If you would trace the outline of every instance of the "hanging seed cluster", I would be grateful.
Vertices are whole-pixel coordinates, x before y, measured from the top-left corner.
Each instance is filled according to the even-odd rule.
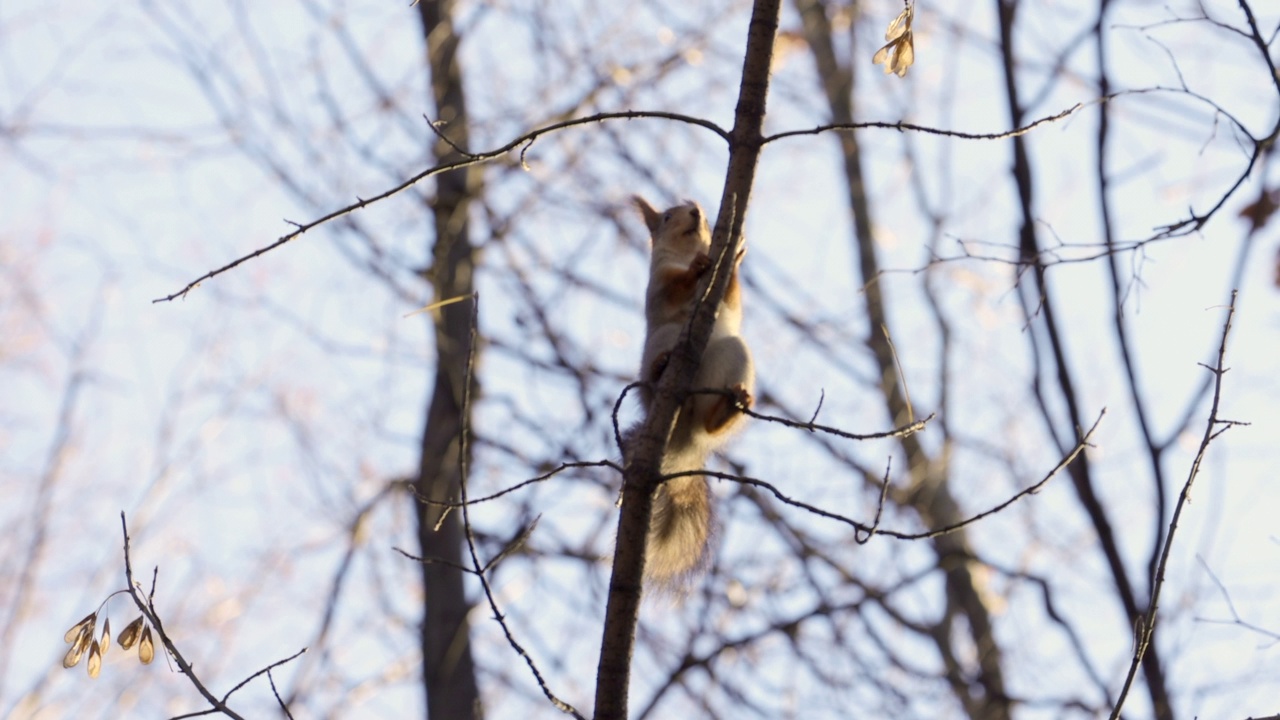
[[[63,668],[71,668],[77,665],[87,652],[87,670],[90,678],[96,678],[101,670],[102,657],[112,645],[109,618],[104,618],[101,636],[96,636],[96,629],[98,613],[94,611],[69,629],[64,636],[64,641],[71,645],[63,659]],[[150,626],[145,622],[144,617],[140,616],[119,632],[116,642],[123,650],[128,651],[137,643],[139,660],[144,664],[150,664],[154,658],[154,643]]]
[[[912,25],[914,17],[914,1],[906,0],[904,9],[888,26],[885,37],[888,42],[876,52],[873,58],[873,64],[883,64],[885,74],[894,74],[902,78],[914,61],[914,49]]]

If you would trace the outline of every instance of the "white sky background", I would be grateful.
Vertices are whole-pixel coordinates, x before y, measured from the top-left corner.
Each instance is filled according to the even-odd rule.
[[[429,296],[411,270],[424,264],[426,185],[353,218],[379,240],[382,259],[341,225],[318,231],[207,283],[175,304],[149,302],[289,230],[281,218],[303,222],[424,168],[426,99],[416,16],[401,4],[355,3],[335,14],[396,102],[394,112],[379,107],[310,3],[207,5],[182,46],[139,5],[0,3],[0,508],[6,546],[0,561],[0,712],[22,718],[195,711],[199,698],[180,674],[111,652],[98,681],[60,667],[62,633],[123,582],[118,511],[129,513],[139,574],[160,565],[159,605],[168,627],[208,683],[222,689],[311,642],[351,515],[387,480],[413,470],[430,356],[422,319],[401,317]],[[1175,616],[1163,640],[1181,716],[1238,717],[1276,712],[1278,648],[1243,627],[1193,621],[1230,615],[1198,557],[1223,581],[1243,619],[1280,633],[1280,534],[1275,529],[1280,333],[1274,225],[1255,238],[1229,351],[1222,416],[1249,422],[1215,444],[1180,532],[1162,607]],[[717,204],[726,152],[709,132],[647,120],[572,131],[534,145],[527,173],[507,164],[488,169],[496,212],[515,215],[517,241],[487,249],[486,261],[523,266],[537,291],[553,296],[563,268],[612,288],[619,302],[562,302],[561,326],[614,382],[591,386],[592,400],[607,408],[639,355],[643,267],[639,223],[623,210],[625,236],[605,219],[631,192]],[[748,223],[748,278],[806,320],[849,354],[815,354],[771,311],[746,317],[762,385],[801,413],[826,390],[822,421],[860,433],[886,427],[880,404],[856,378],[870,375],[844,203],[831,138],[796,138],[765,150]],[[973,445],[956,456],[957,493],[970,511],[982,510],[1039,477],[1057,460],[1026,397],[1027,354],[1009,266],[968,262],[940,266],[951,321],[964,325],[951,423]],[[383,504],[370,522],[328,657],[310,656],[276,674],[284,688],[304,678],[313,700],[297,716],[381,716],[416,710],[417,570],[390,548],[416,549],[407,505]],[[1127,310],[1158,435],[1181,413],[1220,334],[1229,275],[1244,229],[1235,212],[1258,196],[1255,176],[1202,234],[1147,246]],[[1017,226],[1007,176],[1009,145],[871,131],[861,134],[885,268],[919,269],[931,231],[916,207],[912,176],[947,213],[947,238],[1009,244]],[[1229,128],[1186,99],[1153,95],[1116,100],[1112,159],[1121,237],[1136,240],[1216,200],[1246,162]],[[682,31],[718,28],[659,88],[620,83],[601,94],[598,109],[673,109],[730,125],[746,17],[742,2],[664,15],[575,3],[553,17],[554,39],[590,59],[607,36],[612,62],[647,67],[686,45]],[[860,65],[860,115],[987,133],[1008,128],[989,4],[919,8],[915,66],[905,80],[883,77],[868,59],[896,4],[871,4]],[[1110,329],[1105,266],[1099,262],[1050,269],[1068,324],[1085,417],[1109,408],[1095,452],[1097,480],[1117,526],[1137,525],[1126,551],[1145,558],[1150,535],[1149,485]],[[1050,572],[1114,690],[1130,643],[1087,528],[1065,477],[978,530],[985,553],[1009,565]],[[465,54],[476,149],[497,145],[553,115],[611,69],[569,59],[535,69],[512,59],[543,56],[514,4],[467,10]],[[494,580],[506,613],[560,695],[589,711],[607,568],[552,561],[514,566]],[[1175,54],[1188,86],[1217,100],[1260,135],[1275,122],[1276,100],[1253,47],[1201,22],[1112,32],[1115,89],[1177,83],[1161,42]],[[540,459],[607,455],[607,419],[584,423],[576,386],[493,347],[484,359],[477,431]],[[1099,243],[1092,178],[1096,114],[1088,110],[1031,135],[1043,228],[1070,244]],[[873,501],[791,431],[756,424],[733,447],[748,473],[818,505],[865,519]],[[804,607],[775,538],[757,535],[753,508],[725,499],[718,556],[761,608]],[[532,488],[543,548],[586,546],[605,553],[615,517],[604,472]],[[929,320],[918,306],[920,276],[902,271],[885,279],[914,400],[924,409],[937,404]],[[481,607],[475,641],[491,712],[554,714]],[[769,131],[811,126],[825,120],[804,51],[781,59],[770,101]],[[637,665],[637,708],[669,669],[686,625],[650,602]],[[1090,18],[1070,2],[1024,8],[1026,62],[1047,58]],[[517,290],[499,274],[482,273],[482,334],[515,343],[531,334]],[[1065,69],[1072,75],[1028,111],[1033,119],[1091,99],[1092,47],[1085,41]],[[771,669],[805,717],[838,717],[858,696],[826,696],[801,669]],[[853,551],[885,578],[908,575],[927,553],[883,539]],[[1056,639],[1032,612],[1016,611],[1002,640],[1038,659]],[[536,473],[496,450],[477,458],[476,487],[497,489]],[[1014,687],[1082,684],[1077,670],[1028,663]],[[227,139],[226,118],[257,154],[278,160],[300,184],[293,193]],[[1145,27],[1191,10],[1120,3],[1111,21]],[[1180,488],[1202,426],[1203,407],[1165,471]],[[196,70],[232,67],[236,80],[212,79],[226,105],[211,104],[183,63],[193,57]],[[505,536],[522,520],[514,504],[477,510],[488,531]],[[65,449],[51,461],[65,388],[80,374]],[[718,668],[769,674],[769,641]],[[513,407],[543,418],[564,453],[513,422]],[[48,526],[30,583],[17,587],[39,519]],[[235,696],[245,708],[270,708],[270,689],[259,679]],[[622,146],[654,168],[653,185],[616,157]],[[889,445],[849,449],[865,464],[882,468]],[[360,143],[353,147],[333,128],[331,99]],[[851,546],[845,531],[813,520],[813,533]],[[1240,27],[1235,3],[1218,2],[1212,16]],[[108,608],[117,629],[134,616],[119,597]],[[1263,31],[1276,27],[1278,9],[1255,3]],[[719,618],[738,636],[758,617]],[[403,294],[392,292],[368,267],[390,271]],[[256,72],[261,51],[276,73]],[[920,590],[921,614],[937,603]],[[268,99],[290,118],[282,128]]]

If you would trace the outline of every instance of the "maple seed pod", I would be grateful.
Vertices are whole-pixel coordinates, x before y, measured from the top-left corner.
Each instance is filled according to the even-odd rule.
[[[91,624],[82,627],[65,656],[63,662],[64,668],[70,668],[75,666],[88,648],[93,635],[93,625]]]
[[[98,642],[95,640],[91,643],[87,664],[87,670],[90,678],[96,678],[99,674],[102,660],[100,647]]]
[[[105,618],[104,621],[104,626],[101,637],[101,651],[104,655],[108,650],[111,644],[111,640],[109,618]]]
[[[63,662],[63,667],[68,669],[77,665],[84,652],[84,648],[80,644],[77,638],[77,642],[73,643],[64,657]]]
[[[117,640],[122,649],[129,650],[137,641],[143,625],[143,617],[139,616],[136,620],[132,621],[119,635]]]
[[[154,657],[154,647],[152,639],[150,627],[148,626],[143,629],[139,646],[139,659],[144,664],[150,664]]]
[[[908,3],[903,11],[891,22],[884,37],[889,42],[876,52],[873,58],[873,64],[883,64],[885,73],[903,77],[914,61],[914,55],[912,25],[914,13],[914,6]]]
[[[96,612],[88,615],[69,629],[64,636],[64,642],[71,643],[76,639],[86,625],[96,621]]]
[[[76,643],[82,653],[87,651],[94,636],[94,625],[90,624],[85,626],[78,637]]]

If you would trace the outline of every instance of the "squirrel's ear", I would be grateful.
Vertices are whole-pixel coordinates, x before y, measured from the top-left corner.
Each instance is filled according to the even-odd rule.
[[[641,197],[637,195],[631,197],[632,202],[640,211],[652,237],[657,235],[662,218],[662,214]]]

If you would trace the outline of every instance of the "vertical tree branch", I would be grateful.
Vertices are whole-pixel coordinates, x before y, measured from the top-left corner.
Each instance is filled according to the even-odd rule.
[[[946,668],[949,685],[971,718],[1008,719],[1010,710],[1003,671],[1003,653],[995,638],[993,622],[969,566],[974,555],[964,529],[932,539],[939,565],[946,577],[946,611],[931,635]],[[874,238],[859,143],[855,130],[839,134],[858,261],[858,276],[862,287],[867,326],[867,343],[876,361],[879,388],[892,423],[902,422],[912,414],[890,340],[890,325]],[[830,22],[822,0],[795,0],[831,111],[831,123],[854,124],[854,66],[841,64],[836,57]],[[909,502],[928,527],[946,527],[960,522],[964,516],[949,487],[945,458],[932,458],[916,435],[907,435],[898,438],[913,480]],[[952,635],[955,617],[961,617],[977,651],[979,692],[975,692],[971,675],[962,668],[954,652]]]
[[[1049,342],[1058,388],[1068,412],[1068,420],[1075,429],[1083,426],[1073,378],[1067,363],[1065,341],[1058,322],[1056,307],[1047,284],[1047,275],[1035,228],[1034,203],[1034,184],[1028,151],[1023,137],[1012,137],[1014,162],[1013,173],[1017,188],[1021,220],[1019,243],[1021,260],[1031,267],[1035,283],[1031,291],[1019,285],[1029,323],[1040,321]],[[1069,466],[1070,474],[1078,497],[1095,530],[1127,619],[1132,627],[1140,622],[1142,615],[1134,586],[1120,551],[1119,542],[1104,506],[1094,487],[1090,465],[1087,456]],[[1003,62],[1011,125],[1017,127],[1025,115],[1018,90],[1013,42],[1013,30],[1018,6],[1015,0],[996,0]],[[1153,649],[1145,658],[1143,667],[1155,715],[1160,720],[1173,718],[1160,655]],[[1042,402],[1046,423],[1054,430],[1053,421]]]
[[[1109,147],[1111,103],[1098,103],[1099,114],[1096,165],[1099,214],[1102,222],[1101,226],[1112,287],[1113,327],[1119,349],[1131,400],[1146,448],[1155,498],[1153,541],[1147,571],[1148,593],[1154,580],[1155,568],[1163,541],[1167,510],[1167,494],[1162,462],[1163,448],[1155,439],[1139,380],[1134,353],[1124,313],[1126,284],[1122,277],[1121,254],[1115,243],[1112,207],[1110,201],[1110,180],[1107,170],[1107,155]],[[1110,97],[1109,68],[1105,34],[1105,19],[1110,0],[1099,0],[1097,18],[1094,29],[1098,74],[1098,97]]]
[[[1210,445],[1220,435],[1239,423],[1220,419],[1218,414],[1221,402],[1222,379],[1227,370],[1225,366],[1225,353],[1235,311],[1236,294],[1234,290],[1224,323],[1215,366],[1208,368],[1213,378],[1213,394],[1210,410],[1201,442],[1177,501],[1165,535],[1163,546],[1158,550],[1158,560],[1149,603],[1146,611],[1139,620],[1136,628],[1135,649],[1129,670],[1110,716],[1110,720],[1117,720],[1120,716],[1125,700],[1135,678],[1140,665],[1145,666],[1144,656],[1149,652],[1153,652],[1152,639],[1158,619],[1159,598],[1164,582],[1172,545],[1183,510],[1190,501],[1191,490]],[[1166,707],[1166,714],[1171,716],[1172,710]]]
[[[466,618],[470,608],[464,592],[462,565],[463,538],[459,513],[448,513],[441,522],[442,508],[418,501],[415,505],[422,559],[421,570],[425,605],[420,637],[428,717],[434,720],[451,720],[480,716],[480,706]],[[459,491],[465,387],[471,338],[468,304],[451,304],[432,311],[437,360],[431,397],[423,430],[419,475],[416,485],[417,497],[438,501],[452,500]],[[434,239],[430,277],[437,301],[474,293],[475,256],[469,237],[468,205],[479,181],[478,169],[470,167],[439,174],[431,207],[434,219]],[[432,97],[442,132],[450,141],[438,137],[434,150],[437,163],[462,159],[456,148],[468,146],[467,109],[457,53],[459,40],[453,25],[455,0],[423,0],[418,5],[426,45]]]
[[[627,716],[630,673],[653,493],[659,483],[661,460],[679,401],[687,394],[714,323],[716,310],[726,291],[748,204],[761,144],[764,114],[781,0],[755,0],[750,21],[734,127],[730,134],[730,155],[719,215],[714,229],[711,253],[718,263],[698,287],[702,301],[694,313],[689,328],[672,353],[644,425],[636,435],[624,473],[622,500],[597,679],[595,717],[599,720],[624,720]]]

